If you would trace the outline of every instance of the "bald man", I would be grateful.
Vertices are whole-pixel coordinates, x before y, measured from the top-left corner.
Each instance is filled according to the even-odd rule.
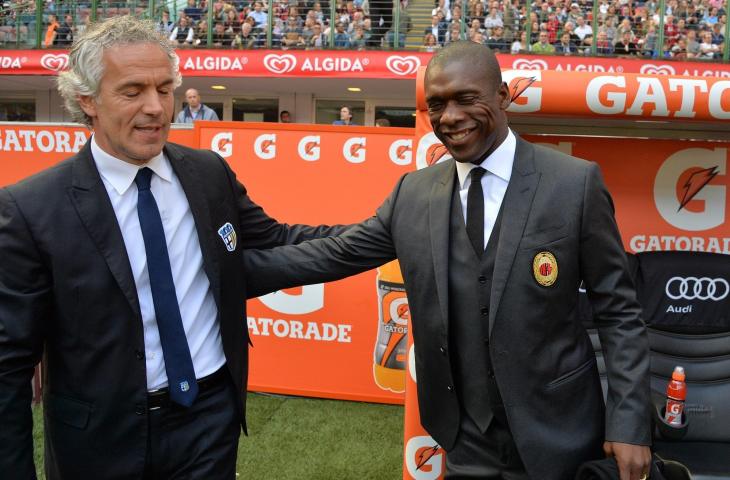
[[[320,283],[371,268],[398,257],[411,309],[420,415],[423,426],[447,453],[447,478],[566,480],[573,478],[581,463],[614,455],[623,480],[638,480],[648,471],[650,458],[649,373],[648,341],[609,196],[597,165],[522,140],[508,126],[506,111],[512,99],[495,57],[488,47],[471,42],[455,42],[433,55],[425,75],[425,95],[433,131],[453,157],[428,168],[405,174],[375,216],[336,238],[264,251],[246,251],[246,272],[256,272],[247,284],[258,294],[299,284]],[[593,347],[577,313],[578,286],[584,280],[601,337],[608,376],[607,406],[604,402]]]
[[[207,120],[211,120],[218,121],[219,119],[215,111],[212,109],[201,103],[199,92],[195,88],[190,88],[185,93],[185,97],[187,106],[180,111],[177,117],[176,123],[193,123],[194,121]]]

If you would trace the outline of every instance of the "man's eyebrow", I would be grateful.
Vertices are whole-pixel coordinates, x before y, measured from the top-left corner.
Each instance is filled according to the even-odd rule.
[[[130,80],[118,85],[116,90],[123,90],[127,88],[138,88],[143,87],[148,84],[142,81]],[[174,83],[174,78],[170,78],[159,84],[155,87],[161,87],[168,86]]]

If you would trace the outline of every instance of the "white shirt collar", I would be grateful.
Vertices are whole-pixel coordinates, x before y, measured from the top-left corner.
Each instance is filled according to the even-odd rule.
[[[172,169],[170,164],[162,152],[151,159],[144,165],[138,166],[119,159],[107,153],[99,146],[95,140],[94,134],[91,141],[91,152],[97,168],[101,176],[112,185],[119,195],[123,195],[129,188],[133,182],[139,170],[145,167],[152,169],[154,173],[167,182],[172,182]]]
[[[479,164],[484,169],[502,179],[506,182],[510,181],[516,148],[516,138],[511,129],[508,129],[508,134],[504,141],[486,158]],[[465,188],[465,183],[469,176],[470,171],[478,165],[471,163],[456,162],[456,166],[460,189]]]

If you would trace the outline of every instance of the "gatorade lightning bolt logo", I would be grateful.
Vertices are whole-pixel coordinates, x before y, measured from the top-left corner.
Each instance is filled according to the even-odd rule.
[[[358,157],[358,153],[363,147],[364,146],[360,143],[353,143],[350,147],[350,155],[354,158]]]
[[[319,146],[318,142],[311,141],[313,142],[307,142],[304,147],[304,151],[309,155],[313,154],[315,148]]]
[[[271,146],[275,144],[275,142],[271,140],[264,140],[261,144],[261,150],[264,152],[268,153]]]
[[[440,143],[438,143],[430,146],[427,151],[426,158],[428,166],[434,165],[436,163],[445,155],[448,154],[448,151],[444,145]]]
[[[416,455],[416,469],[419,470],[435,455],[443,449],[437,444],[436,444],[431,447],[421,448]]]
[[[719,172],[717,165],[709,168],[698,170],[691,174],[684,186],[685,189],[684,194],[679,206],[678,211],[685,207]]]

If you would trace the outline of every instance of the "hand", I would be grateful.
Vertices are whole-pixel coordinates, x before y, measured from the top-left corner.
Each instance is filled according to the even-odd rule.
[[[651,456],[651,452],[648,446],[637,445],[617,442],[612,442],[606,441],[603,446],[604,451],[607,457],[614,457],[618,466],[621,480],[636,480],[647,479],[650,471]]]

